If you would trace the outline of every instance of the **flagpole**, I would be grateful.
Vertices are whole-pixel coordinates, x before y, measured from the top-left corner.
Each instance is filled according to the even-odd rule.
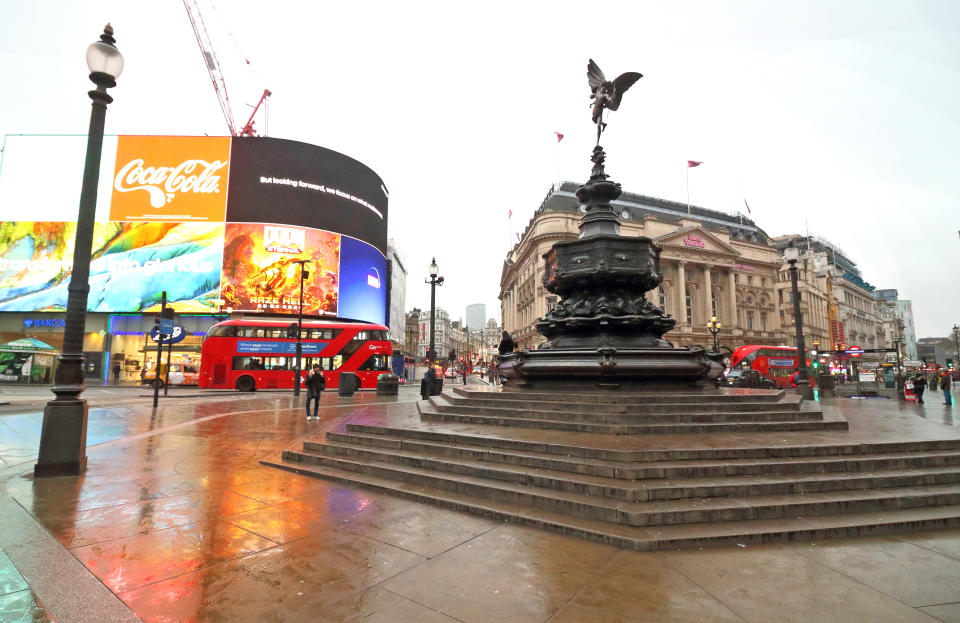
[[[557,190],[559,190],[561,185],[560,174],[559,162],[560,148],[560,141],[558,138],[556,145],[556,156],[557,186]]]
[[[688,161],[686,172],[686,179],[687,201],[688,215],[690,215],[690,202],[689,179],[689,174],[690,166]]]

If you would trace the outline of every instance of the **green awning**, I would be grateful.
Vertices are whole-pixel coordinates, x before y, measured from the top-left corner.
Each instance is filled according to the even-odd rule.
[[[48,344],[37,339],[33,338],[21,338],[0,346],[0,351],[7,352],[44,352],[55,353],[56,349]]]

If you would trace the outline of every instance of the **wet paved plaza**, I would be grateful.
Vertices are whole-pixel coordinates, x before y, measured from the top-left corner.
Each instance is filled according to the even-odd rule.
[[[363,421],[416,418],[416,388],[403,388],[399,397],[324,395],[320,422],[306,422],[298,402],[282,393],[169,398],[155,413],[138,392],[116,404],[90,405],[88,470],[84,476],[33,480],[30,475],[39,437],[40,410],[0,415],[0,621],[208,621],[557,622],[624,621],[960,621],[960,531],[927,532],[864,539],[649,553],[638,553],[434,507],[260,466],[258,462],[354,418]],[[833,403],[850,421],[853,438],[873,430],[894,438],[960,438],[956,406],[899,404],[892,401],[839,399]],[[682,435],[663,435],[635,442],[678,447],[685,442]],[[751,443],[756,434],[718,436],[717,443]]]

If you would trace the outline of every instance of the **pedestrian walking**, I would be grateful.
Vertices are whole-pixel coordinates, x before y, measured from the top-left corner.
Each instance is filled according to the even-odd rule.
[[[462,370],[461,368],[461,373],[464,386],[467,384],[467,380],[468,370],[466,365],[463,365]]]
[[[917,404],[924,404],[923,396],[927,383],[926,379],[923,374],[917,374],[913,381],[913,391],[916,396]]]
[[[944,396],[944,405],[952,405],[951,384],[951,377],[949,372],[944,372],[940,380],[940,388],[942,389]]]
[[[939,387],[939,381],[937,373],[934,371],[929,381],[928,386],[932,391],[936,391]]]
[[[319,420],[318,413],[320,396],[325,387],[325,378],[320,368],[320,364],[314,364],[312,372],[309,373],[305,381],[307,392],[307,397],[305,405],[307,420]],[[311,401],[313,401],[313,409],[312,416],[310,409]]]
[[[114,362],[112,367],[113,379],[114,384],[119,384],[119,379],[121,371],[121,366],[119,362]]]

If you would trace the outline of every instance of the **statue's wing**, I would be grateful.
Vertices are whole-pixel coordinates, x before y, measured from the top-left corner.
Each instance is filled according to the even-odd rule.
[[[611,102],[607,107],[611,110],[617,110],[624,92],[637,81],[642,78],[642,74],[635,72],[626,72],[613,81],[614,89],[614,94]]]
[[[591,59],[589,59],[587,76],[588,78],[588,82],[592,92],[595,94],[597,90],[605,80],[605,77],[602,71],[596,63]]]

